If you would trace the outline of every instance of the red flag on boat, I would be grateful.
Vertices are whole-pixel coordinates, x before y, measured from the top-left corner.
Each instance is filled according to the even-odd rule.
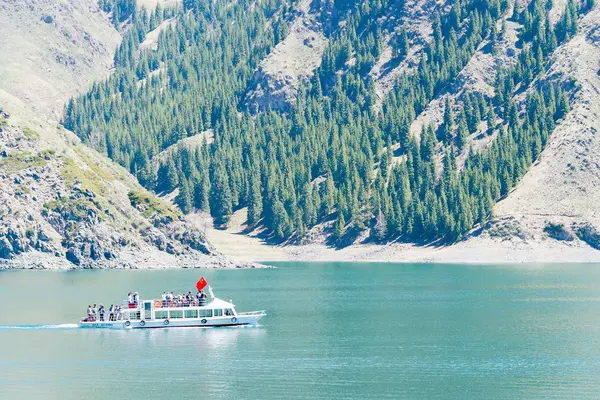
[[[201,277],[197,283],[196,282],[196,287],[198,291],[201,291],[205,286],[206,288],[207,282],[204,277]]]

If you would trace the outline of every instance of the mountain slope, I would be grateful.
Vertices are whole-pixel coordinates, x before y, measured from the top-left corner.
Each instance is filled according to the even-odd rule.
[[[596,226],[600,226],[600,146],[600,75],[600,10],[597,8],[582,19],[580,33],[556,52],[543,79],[547,81],[557,81],[572,87],[572,110],[562,123],[555,129],[549,142],[540,159],[530,170],[512,193],[497,205],[495,213],[500,217],[515,217],[524,219],[524,225],[533,224],[538,230],[548,222],[564,223],[569,229],[573,223],[578,224],[589,222]]]
[[[323,28],[317,17],[314,2],[310,0],[301,0],[298,5],[289,33],[261,62],[250,83],[250,89],[246,92],[245,101],[248,108],[253,112],[275,109],[280,110],[289,110],[294,103],[300,85],[307,82],[313,75],[315,69],[319,68],[324,50],[327,45],[327,39],[323,33]]]
[[[94,80],[104,78],[112,64],[113,54],[120,41],[120,36],[108,22],[107,18],[93,1],[8,0],[0,3],[0,27],[3,39],[0,44],[0,52],[4,55],[0,64],[1,87],[0,102],[6,107],[10,104],[28,107],[35,112],[40,112],[59,121],[66,98],[86,88]]]
[[[5,1],[0,4],[0,52],[3,56],[0,68],[0,188],[0,268],[87,268],[206,267],[237,266],[233,262],[215,253],[201,232],[187,223],[177,209],[161,201],[141,187],[127,171],[82,145],[77,137],[57,123],[67,99],[93,82],[108,76],[114,50],[121,36],[113,29],[106,15],[91,1],[57,1],[29,0],[24,1]]]
[[[186,213],[196,210],[210,211],[217,224],[224,227],[244,209],[246,231],[259,232],[265,242],[293,244],[319,241],[337,249],[356,244],[401,242],[446,245],[485,234],[502,240],[520,229],[500,228],[503,204],[552,140],[554,131],[571,124],[571,107],[577,104],[577,88],[564,79],[547,79],[546,73],[570,44],[598,9],[591,0],[570,0],[550,3],[543,0],[513,2],[504,0],[400,1],[368,1],[255,3],[219,2],[203,6],[189,1],[173,15],[177,22],[159,38],[155,47],[140,50],[138,42],[158,25],[140,16],[117,52],[117,68],[112,77],[69,103],[64,124],[87,142],[136,174],[146,187],[163,193],[178,189],[176,201]],[[292,71],[302,53],[293,54],[298,32],[285,29],[306,20],[321,30],[328,43],[319,60],[311,58],[303,78],[284,83],[275,97],[263,90],[257,94],[253,80],[268,68],[272,72],[285,71],[288,60]],[[174,146],[210,129],[215,133],[211,146]],[[577,234],[594,247],[595,229],[588,225],[576,228]],[[560,237],[562,228],[549,224],[547,237]],[[265,106],[246,108],[248,98],[265,101]],[[309,54],[318,58],[320,50]]]

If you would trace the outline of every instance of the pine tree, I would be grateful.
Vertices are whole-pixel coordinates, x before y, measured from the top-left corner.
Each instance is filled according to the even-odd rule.
[[[322,200],[322,204],[321,215],[326,216],[330,214],[333,210],[335,199],[335,189],[333,181],[332,175],[333,174],[329,173],[325,182],[324,183],[324,190],[322,196],[321,195]]]
[[[184,214],[189,214],[192,210],[192,197],[190,191],[189,186],[186,179],[182,179],[182,181],[179,187],[179,193],[176,199],[176,203]]]
[[[334,227],[333,237],[334,239],[338,239],[342,237],[344,235],[345,229],[346,224],[344,216],[342,212],[338,212],[338,216],[335,222]]]
[[[232,211],[232,197],[227,174],[224,171],[222,166],[218,166],[213,174],[211,181],[212,181],[210,197],[210,206],[211,214],[215,219],[215,223],[219,225],[226,225],[230,219]]]
[[[170,192],[174,190],[179,182],[176,169],[175,164],[172,158],[169,158],[166,163],[161,164],[159,169],[157,175],[156,187],[158,191],[166,192]]]
[[[447,143],[451,140],[454,128],[455,123],[449,96],[447,96],[445,100],[444,119],[443,123],[441,127],[438,131],[439,132],[438,139],[440,142]]]
[[[560,94],[559,93],[557,108],[555,118],[557,120],[564,118],[570,111],[570,106],[569,101],[565,93],[564,92]]]
[[[405,29],[400,29],[397,33],[397,57],[401,59],[403,59],[407,56],[410,46],[409,39],[407,33]]]
[[[377,240],[382,241],[386,238],[388,233],[387,230],[387,221],[384,214],[383,213],[380,208],[377,214],[376,221],[374,228],[374,235]]]
[[[465,148],[467,143],[467,139],[469,135],[469,130],[465,115],[464,113],[461,113],[461,118],[459,122],[458,127],[456,139],[456,144],[459,151],[463,151]]]
[[[194,189],[194,205],[197,209],[205,211],[209,210],[209,201],[210,187],[208,174],[202,173],[199,179],[195,182]]]
[[[260,185],[260,179],[257,174],[253,174],[251,180],[249,198],[250,196],[248,207],[248,220],[247,222],[248,226],[253,227],[258,223],[261,218],[263,207],[263,202]]]

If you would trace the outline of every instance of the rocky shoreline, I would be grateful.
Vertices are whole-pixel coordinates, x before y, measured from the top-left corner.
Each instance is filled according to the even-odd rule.
[[[151,269],[239,269],[270,268],[274,267],[250,261],[236,261],[220,254],[207,256],[196,256],[192,255],[176,256],[165,255],[158,252],[143,253],[131,252],[123,255],[118,259],[107,262],[103,261],[86,263],[85,265],[77,265],[70,262],[64,257],[54,255],[38,251],[30,251],[19,255],[11,259],[0,259],[0,270],[72,270],[95,269],[138,269],[142,270]]]

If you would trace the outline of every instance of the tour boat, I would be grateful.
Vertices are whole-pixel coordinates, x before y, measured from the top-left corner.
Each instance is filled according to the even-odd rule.
[[[79,321],[79,327],[84,328],[140,329],[151,328],[192,327],[218,327],[252,325],[256,325],[260,319],[266,315],[265,310],[249,312],[237,312],[234,304],[215,297],[209,286],[210,298],[198,299],[191,301],[172,301],[160,299],[152,300],[143,300],[138,298],[136,303],[126,300],[121,303],[122,310],[117,313],[110,313],[106,311],[102,321],[99,315]],[[206,281],[202,278],[196,285],[199,291],[206,285]]]

